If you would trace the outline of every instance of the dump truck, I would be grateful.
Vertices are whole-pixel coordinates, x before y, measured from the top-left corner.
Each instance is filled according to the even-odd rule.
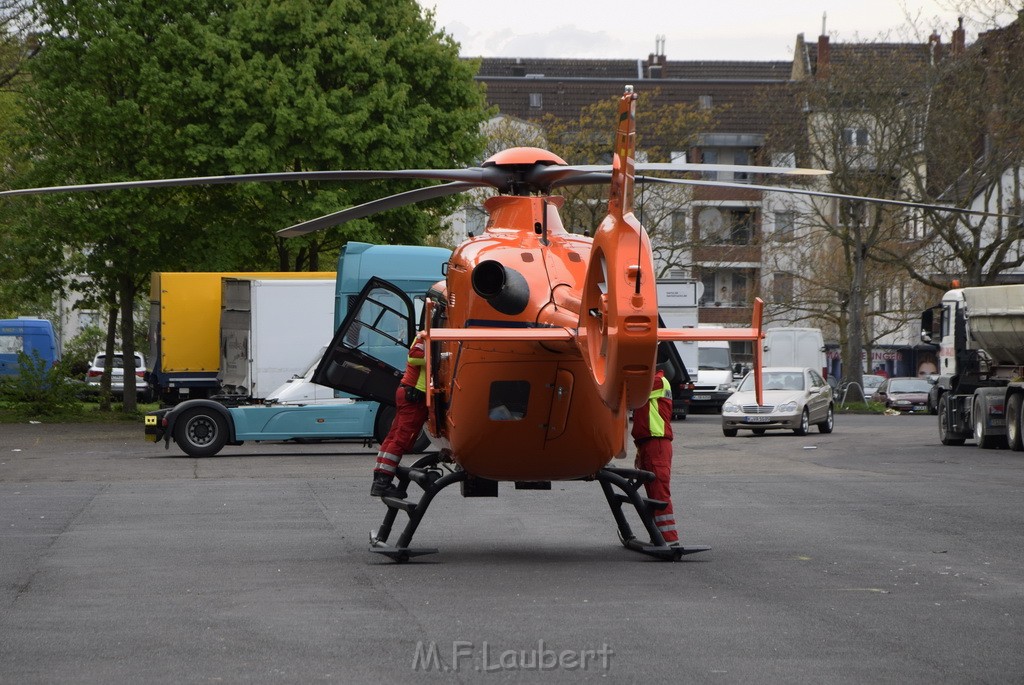
[[[1024,313],[1024,284],[957,288],[944,293],[940,304],[922,313],[922,341],[938,345],[938,376],[933,391],[936,395],[940,440],[945,445],[962,445],[971,438],[981,448],[993,448],[1007,445],[1015,451],[1024,451],[1024,428],[1021,423],[1024,404]]]

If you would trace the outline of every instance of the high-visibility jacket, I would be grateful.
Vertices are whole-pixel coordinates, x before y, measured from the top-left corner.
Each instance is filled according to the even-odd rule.
[[[417,337],[410,347],[407,360],[407,366],[404,374],[401,380],[401,384],[409,386],[424,392],[426,391],[426,374],[424,373],[425,359],[425,344],[423,338]]]
[[[631,434],[634,440],[638,442],[651,438],[663,438],[671,440],[673,436],[671,422],[673,410],[673,402],[670,383],[665,377],[662,371],[658,370],[655,376],[652,391],[646,404],[633,410],[633,424]]]

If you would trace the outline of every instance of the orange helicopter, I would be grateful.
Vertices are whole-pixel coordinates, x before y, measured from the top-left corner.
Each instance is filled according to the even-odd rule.
[[[617,524],[620,539],[630,549],[671,560],[710,548],[703,546],[668,546],[653,522],[654,513],[665,504],[642,497],[637,491],[654,476],[651,472],[607,466],[613,457],[624,452],[629,410],[647,403],[654,376],[659,342],[686,340],[760,340],[762,301],[756,299],[752,327],[739,329],[659,329],[652,250],[646,233],[633,214],[635,95],[630,88],[620,101],[608,214],[592,238],[566,232],[558,215],[563,199],[545,192],[568,175],[603,174],[597,167],[571,167],[550,152],[535,148],[514,148],[494,155],[481,167],[508,170],[517,175],[510,194],[491,197],[484,205],[490,216],[485,232],[458,245],[447,265],[447,278],[428,292],[422,326],[426,341],[428,429],[442,449],[398,470],[400,491],[414,481],[425,491],[417,502],[384,496],[388,511],[381,527],[371,535],[371,550],[399,560],[438,551],[408,546],[433,497],[447,486],[461,482],[464,496],[497,496],[498,481],[514,481],[517,488],[549,489],[552,480],[595,480],[600,483]],[[414,332],[414,307],[399,289],[379,281],[369,283],[336,334],[313,379],[316,383],[390,402],[401,374],[379,361],[372,351],[393,344],[408,347]],[[621,508],[626,502],[634,507],[651,541],[638,541]],[[387,542],[399,510],[409,514],[409,522],[394,546]],[[755,386],[760,394],[760,345],[755,344]],[[280,232],[292,236],[311,230],[307,224]]]
[[[844,195],[798,188],[636,175],[636,171],[742,170],[757,173],[819,174],[827,171],[750,166],[634,163],[636,94],[630,86],[620,100],[612,166],[571,166],[547,150],[517,147],[498,153],[478,167],[464,169],[310,171],[134,181],[8,190],[0,196],[249,182],[410,178],[449,181],[373,201],[281,230],[283,236],[300,235],[399,206],[488,186],[500,192],[484,204],[490,216],[486,231],[463,242],[453,252],[443,280],[429,290],[420,319],[409,297],[388,282],[373,278],[353,304],[314,376],[316,382],[391,405],[402,374],[373,354],[377,351],[409,346],[419,327],[426,337],[428,428],[440,449],[397,471],[401,491],[414,482],[424,491],[417,501],[383,496],[388,509],[381,527],[371,535],[371,550],[400,562],[438,550],[409,546],[433,498],[446,487],[459,482],[464,496],[497,496],[498,481],[513,482],[520,489],[550,489],[552,481],[579,480],[599,482],[615,519],[621,543],[632,550],[671,561],[710,548],[702,545],[668,546],[654,523],[654,514],[666,504],[643,497],[638,490],[655,475],[648,471],[607,466],[625,450],[629,410],[646,403],[657,367],[659,343],[710,340],[760,341],[763,301],[756,299],[750,328],[702,329],[660,329],[651,244],[632,210],[635,181],[757,189],[916,207],[949,208],[912,202]],[[564,185],[608,183],[610,187],[608,214],[591,238],[567,232],[558,212],[564,200],[550,191]],[[633,533],[622,507],[627,503],[635,510],[650,540],[642,541]],[[408,513],[409,520],[395,544],[387,543],[399,512]],[[760,344],[753,344],[755,389],[761,404]]]

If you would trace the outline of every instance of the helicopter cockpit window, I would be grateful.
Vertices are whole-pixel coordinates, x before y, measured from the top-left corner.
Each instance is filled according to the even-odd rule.
[[[530,384],[526,381],[496,381],[491,384],[488,408],[488,415],[491,420],[498,421],[512,421],[521,420],[526,416],[530,390]]]

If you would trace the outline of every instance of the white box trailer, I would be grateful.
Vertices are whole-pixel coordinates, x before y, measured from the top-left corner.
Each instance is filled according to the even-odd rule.
[[[262,400],[293,376],[302,372],[313,358],[332,337],[336,288],[334,280],[281,280],[224,278],[222,282],[221,343],[220,379],[223,394],[251,400]]]

